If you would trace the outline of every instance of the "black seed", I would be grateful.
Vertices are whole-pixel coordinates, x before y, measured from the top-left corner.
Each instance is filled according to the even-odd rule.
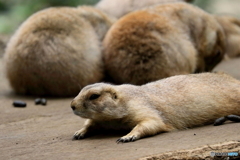
[[[26,107],[27,104],[25,102],[18,100],[17,100],[13,102],[13,106],[16,107]]]
[[[35,103],[36,105],[41,104],[41,98],[37,98],[36,100],[35,98]]]
[[[240,116],[234,115],[230,115],[226,116],[227,119],[231,121],[238,122],[240,122]]]
[[[222,125],[227,119],[224,117],[220,117],[222,118],[218,118],[216,121],[215,119],[214,126]]]
[[[47,100],[44,98],[41,99],[41,104],[44,105],[48,104],[47,103]]]

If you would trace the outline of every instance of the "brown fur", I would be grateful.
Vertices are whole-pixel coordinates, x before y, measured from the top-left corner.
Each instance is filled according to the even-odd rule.
[[[218,22],[220,23],[224,30],[226,37],[226,55],[231,58],[238,57],[240,56],[240,19],[229,16],[215,16]]]
[[[225,48],[224,34],[221,27],[217,22],[214,17],[198,8],[186,3],[176,3],[170,4],[160,5],[145,9],[133,12],[123,17],[112,26],[106,35],[103,42],[105,67],[108,74],[116,83],[144,84],[148,82],[175,75],[199,72],[210,71],[222,60],[224,54]]]
[[[114,21],[98,10],[92,7],[83,6],[76,8],[65,7],[57,8],[49,8],[36,13],[29,18],[23,23],[12,37],[7,46],[5,57],[7,77],[16,93],[23,94],[39,95],[62,96],[72,96],[77,94],[82,87],[92,83],[99,82],[103,77],[103,64],[100,49],[101,41],[107,31]]]
[[[190,128],[213,123],[217,118],[232,114],[240,115],[240,81],[237,80],[223,73],[202,73],[200,74],[195,74],[175,76],[140,86],[128,85],[113,85],[101,83],[97,83],[83,88],[77,97],[75,97],[71,104],[74,113],[83,118],[87,118],[86,122],[82,129],[76,132],[74,136],[75,139],[82,139],[92,128],[101,127],[119,129],[128,128],[133,130],[128,134],[119,139],[119,142],[124,142],[133,141],[146,136],[151,136],[160,132],[170,131]],[[89,98],[94,94],[99,95],[97,98],[93,99]]]
[[[147,7],[154,5],[167,3],[180,2],[187,1],[185,2],[190,2],[193,0],[101,0],[101,1],[97,3],[96,8],[97,8],[117,18],[119,18],[123,16],[132,11]]]

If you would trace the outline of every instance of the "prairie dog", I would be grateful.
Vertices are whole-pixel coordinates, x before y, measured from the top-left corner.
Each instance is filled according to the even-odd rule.
[[[151,136],[161,132],[185,129],[213,123],[218,118],[232,114],[240,115],[240,81],[233,78],[228,75],[221,73],[203,73],[199,74],[178,75],[144,85],[138,86],[126,84],[122,85],[114,85],[103,83],[98,83],[84,87],[81,91],[73,100],[71,104],[74,113],[79,116],[87,119],[82,129],[78,131],[74,134],[74,139],[82,139],[91,131],[89,130],[98,127],[117,129],[132,129],[130,133],[120,138],[117,142],[127,142],[136,140],[146,136]]]
[[[115,20],[98,10],[92,7],[82,6],[77,8],[65,7],[59,7],[45,9],[34,14],[23,23],[12,37],[9,42],[6,49],[5,56],[6,75],[13,89],[19,94],[41,95],[58,96],[72,96],[77,94],[80,88],[92,83],[98,82],[102,80],[104,71],[101,53],[101,41],[107,31]]]
[[[199,8],[186,3],[174,3],[155,6],[130,13],[120,19],[110,28],[105,37],[103,43],[103,56],[106,72],[112,78],[115,83],[128,83],[140,85],[163,78],[181,74],[185,74],[210,71],[222,60],[225,52],[225,40],[222,28],[213,16],[205,12]]]
[[[221,25],[223,27],[226,38],[226,55],[230,58],[239,57],[240,55],[240,23],[240,19],[230,16],[223,16],[217,15],[219,16],[214,16]]]
[[[97,8],[117,18],[119,18],[123,16],[132,11],[147,7],[158,4],[171,3],[176,2],[180,2],[187,1],[185,2],[190,2],[193,0],[102,0],[96,4],[96,8]]]

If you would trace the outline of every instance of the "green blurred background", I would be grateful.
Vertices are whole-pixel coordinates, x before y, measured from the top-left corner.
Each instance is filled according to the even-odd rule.
[[[92,5],[99,1],[97,0],[0,0],[0,34],[2,33],[9,34],[7,33],[12,33],[25,19],[35,12],[48,7],[55,6],[76,6],[85,4],[88,5]]]
[[[28,17],[35,12],[48,7],[53,6],[68,6],[89,5],[93,5],[99,1],[100,0],[0,0],[0,34],[9,34],[13,33],[22,22]],[[233,1],[240,3],[240,0],[231,0],[231,2],[229,2],[229,0],[195,0],[194,3],[195,4],[209,12],[213,12],[212,8],[213,8],[215,2],[224,1],[230,3],[235,2]],[[240,8],[239,4],[237,7]]]

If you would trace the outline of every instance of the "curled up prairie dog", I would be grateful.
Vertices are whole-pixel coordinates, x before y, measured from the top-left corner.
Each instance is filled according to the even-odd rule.
[[[98,82],[102,80],[104,76],[104,72],[101,51],[101,42],[107,31],[115,20],[111,18],[101,11],[93,7],[87,6],[74,7],[55,7],[42,10],[32,15],[23,23],[12,37],[7,45],[4,57],[6,73],[8,79],[14,91],[19,94],[57,96],[72,96],[77,94],[79,89],[89,84]]]
[[[223,59],[225,51],[225,40],[224,33],[222,28],[213,16],[207,13],[199,8],[189,4],[181,2],[169,4],[159,5],[132,12],[123,17],[113,24],[105,36],[103,43],[103,56],[105,68],[108,75],[117,84],[128,83],[139,85],[164,78],[176,75],[203,72],[210,71]]]
[[[122,85],[114,85],[103,83],[98,83],[84,87],[71,103],[71,107],[74,113],[79,116],[87,119],[82,129],[75,133],[73,139],[82,139],[93,130],[100,127],[119,130],[120,129],[129,129],[131,132],[117,140],[117,142],[125,142],[134,141],[146,136],[151,136],[161,132],[165,132],[190,128],[201,126],[208,124],[213,124],[216,119],[225,116],[233,114],[240,115],[240,81],[237,80],[228,75],[221,73],[202,73],[200,74],[180,75],[153,82],[140,86],[126,84]]]

